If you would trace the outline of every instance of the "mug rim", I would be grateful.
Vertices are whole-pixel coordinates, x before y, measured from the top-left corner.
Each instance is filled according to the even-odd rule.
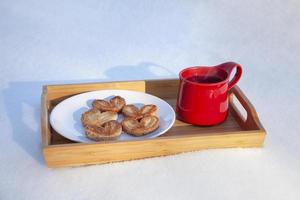
[[[207,86],[213,86],[225,83],[227,82],[229,78],[228,73],[224,70],[220,68],[218,68],[215,66],[210,67],[208,66],[191,66],[193,67],[189,67],[185,68],[179,72],[179,76],[181,80],[185,81],[191,84]],[[215,70],[219,70],[225,72],[226,74],[226,78],[223,80],[219,82],[213,83],[200,83],[191,81],[186,78],[184,78],[182,74],[187,71],[190,70],[194,69],[198,69],[201,68],[215,68]]]

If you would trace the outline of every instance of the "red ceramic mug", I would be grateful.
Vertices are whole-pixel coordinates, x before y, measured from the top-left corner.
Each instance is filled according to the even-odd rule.
[[[187,68],[181,71],[179,75],[180,77],[180,82],[176,108],[177,118],[182,121],[195,125],[207,126],[219,124],[226,119],[228,112],[228,92],[239,80],[242,74],[242,66],[233,62],[228,62],[216,66],[210,67],[199,66]],[[237,72],[230,82],[229,80],[230,74],[235,67]]]

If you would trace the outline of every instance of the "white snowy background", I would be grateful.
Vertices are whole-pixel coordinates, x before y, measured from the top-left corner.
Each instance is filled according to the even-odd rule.
[[[0,0],[0,128],[1,132],[0,147],[0,199],[6,200],[15,199],[151,199],[219,199],[224,200],[247,199],[300,200],[300,0],[252,0],[238,1],[230,0],[194,1],[190,0],[142,1],[76,1]],[[145,79],[176,78],[180,70],[188,66],[199,65],[215,65],[230,60],[238,62],[244,67],[244,74],[239,85],[247,95],[258,111],[260,118],[268,133],[264,148],[260,149],[232,149],[210,150],[165,157],[111,164],[72,168],[50,169],[46,167],[41,150],[40,123],[40,103],[41,87],[46,84]]]

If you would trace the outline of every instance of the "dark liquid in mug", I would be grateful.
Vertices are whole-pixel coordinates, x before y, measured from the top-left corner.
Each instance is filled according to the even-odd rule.
[[[219,77],[215,76],[190,76],[192,77],[188,77],[187,80],[197,83],[215,83],[223,81],[223,79]]]

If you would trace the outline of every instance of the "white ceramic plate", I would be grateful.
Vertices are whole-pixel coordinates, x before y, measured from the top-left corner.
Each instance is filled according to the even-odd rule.
[[[127,104],[134,104],[139,108],[146,104],[154,104],[158,107],[157,113],[160,119],[160,127],[155,131],[151,133],[144,136],[136,137],[127,134],[123,132],[118,140],[132,140],[149,138],[153,138],[161,135],[171,128],[175,121],[175,113],[172,107],[168,103],[161,99],[155,96],[148,94],[140,92],[125,90],[99,90],[101,91],[96,91],[84,93],[77,95],[71,97],[59,103],[52,111],[50,115],[50,123],[54,130],[59,133],[63,136],[71,140],[79,142],[90,143],[94,141],[88,139],[85,135],[84,129],[81,122],[81,114],[90,109],[92,101],[96,99],[103,99],[110,100],[114,96],[118,95],[125,98]],[[122,121],[123,115],[119,113],[118,122]]]

